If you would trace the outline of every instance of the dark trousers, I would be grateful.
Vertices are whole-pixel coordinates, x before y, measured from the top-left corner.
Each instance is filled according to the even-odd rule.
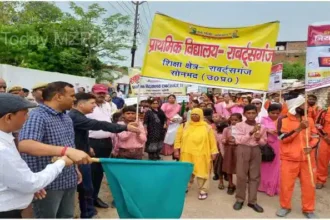
[[[97,158],[109,158],[112,150],[112,141],[110,138],[104,139],[94,139],[90,138],[89,140],[90,144],[94,151],[96,159]],[[103,178],[104,174],[102,173],[104,172],[101,163],[92,163],[91,167],[92,173],[92,181],[94,190],[93,194],[93,198],[96,200],[98,196]]]
[[[0,219],[18,219],[22,218],[21,214],[22,210],[10,210],[12,211],[0,212]]]
[[[89,164],[85,165],[79,165],[79,169],[82,175],[82,183],[79,184],[77,188],[80,210],[81,211],[80,218],[92,218],[97,213],[94,205],[93,190],[92,175],[91,166],[92,165]]]

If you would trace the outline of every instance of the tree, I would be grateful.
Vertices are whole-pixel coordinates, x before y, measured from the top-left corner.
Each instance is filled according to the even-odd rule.
[[[106,16],[106,10],[97,4],[90,5],[86,11],[74,3],[70,3],[72,13],[65,13],[53,3],[49,2],[24,2],[20,3],[12,2],[0,2],[0,9],[5,12],[0,15],[0,63],[49,71],[59,72],[81,76],[94,77],[97,81],[106,79],[112,80],[121,76],[119,75],[113,76],[112,71],[116,66],[118,61],[122,61],[127,58],[121,55],[121,51],[128,48],[131,34],[129,30],[131,24],[130,17],[117,14]],[[114,66],[110,69],[108,66]]]
[[[296,79],[301,80],[305,79],[305,67],[303,64],[299,63],[291,63],[285,62],[283,65],[283,79]]]

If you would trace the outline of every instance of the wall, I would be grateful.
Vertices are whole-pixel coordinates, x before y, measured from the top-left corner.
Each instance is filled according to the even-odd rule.
[[[286,62],[293,63],[297,62],[303,64],[305,64],[306,56],[306,50],[307,42],[305,41],[293,41],[291,42],[280,42],[278,43],[282,45],[285,44],[285,50],[281,51],[276,51],[275,57],[274,59],[274,63],[281,63]]]
[[[56,81],[62,81],[70,83],[77,89],[79,87],[84,87],[88,93],[92,87],[95,83],[95,79],[93,78],[84,77],[65,74],[55,72],[51,72],[32,69],[26,68],[17,67],[9,65],[4,65],[0,64],[0,75],[6,82],[8,88],[14,86],[20,86],[25,88],[30,89],[37,83],[48,83]]]

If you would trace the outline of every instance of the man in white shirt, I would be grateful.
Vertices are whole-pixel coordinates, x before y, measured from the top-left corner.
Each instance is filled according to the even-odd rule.
[[[111,112],[112,116],[116,111],[117,113],[118,109],[115,103],[112,102],[112,98],[108,93],[105,97],[105,101],[109,103],[110,104]]]
[[[34,194],[48,185],[60,174],[65,166],[69,166],[73,164],[71,160],[65,156],[53,163],[48,165],[45,169],[37,173],[33,173],[25,162],[21,157],[14,142],[14,138],[11,132],[21,129],[27,118],[28,109],[31,108],[36,107],[36,105],[18,96],[10,94],[0,94],[0,218],[21,218],[21,211],[27,207],[32,202]]]
[[[109,103],[105,101],[105,97],[108,93],[108,87],[102,84],[95,84],[92,88],[92,92],[96,98],[96,102],[97,106],[94,108],[93,113],[85,115],[86,117],[97,120],[102,121],[111,122],[112,115],[112,111],[111,107]],[[109,158],[112,151],[112,139],[113,134],[105,131],[100,130],[98,131],[89,131],[89,140],[90,146],[94,153],[97,158]],[[98,197],[98,193],[99,193],[103,177],[103,169],[101,163],[94,163],[91,165],[92,175],[92,179],[94,191],[93,193],[94,203],[95,206],[101,208],[108,208],[109,206]]]
[[[258,113],[258,114],[255,120],[256,120],[257,123],[261,123],[261,121],[263,117],[267,117],[268,116],[268,112],[267,111],[264,107],[263,105],[263,101],[260,99],[259,99],[256,98],[251,101],[251,104],[256,106]]]

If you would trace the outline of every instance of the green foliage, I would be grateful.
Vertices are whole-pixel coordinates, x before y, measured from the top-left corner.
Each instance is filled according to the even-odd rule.
[[[70,5],[72,13],[65,13],[52,2],[0,2],[0,63],[49,71],[60,72],[75,75],[93,77],[98,80],[113,80],[121,76],[117,74],[112,74],[112,69],[108,66],[116,66],[118,61],[123,61],[127,58],[121,55],[122,50],[129,48],[131,39],[131,21],[130,17],[119,14],[108,15],[106,10],[97,4],[91,4],[86,11],[71,1]]]
[[[305,79],[305,67],[303,64],[299,63],[284,63],[283,66],[283,79],[296,79],[301,80]]]

